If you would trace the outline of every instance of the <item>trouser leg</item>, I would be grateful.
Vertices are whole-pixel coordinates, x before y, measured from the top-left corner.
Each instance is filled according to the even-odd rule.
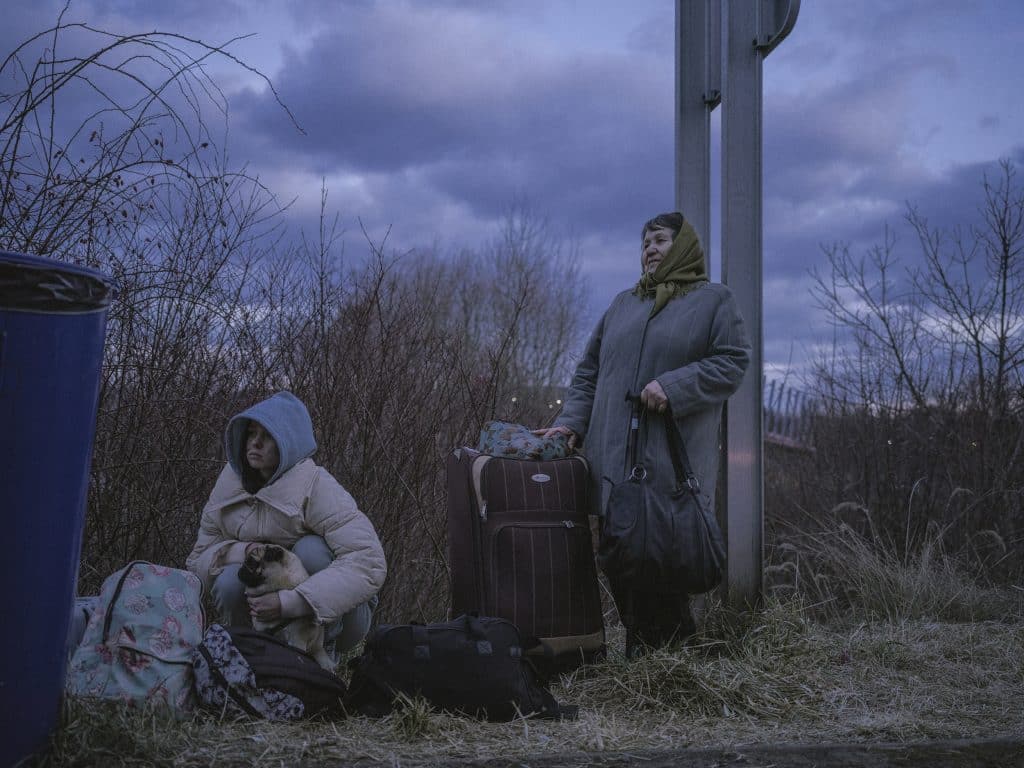
[[[689,596],[684,593],[639,593],[634,596],[638,607],[636,611],[636,629],[639,642],[653,648],[661,647],[673,643],[681,642],[694,633],[696,628],[689,603]]]
[[[612,593],[621,619],[626,631],[626,656],[631,659],[644,648],[659,648],[674,642],[681,642],[696,631],[688,594],[682,593],[629,589],[611,582]]]
[[[237,576],[242,564],[228,564],[214,580],[211,589],[211,600],[219,622],[223,625],[245,627],[251,626],[251,619],[248,604],[244,594],[245,586]]]

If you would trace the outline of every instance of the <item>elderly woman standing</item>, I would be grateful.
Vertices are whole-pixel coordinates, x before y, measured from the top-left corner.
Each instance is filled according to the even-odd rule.
[[[719,456],[719,432],[723,402],[738,389],[750,360],[750,348],[738,307],[728,286],[709,282],[705,257],[695,230],[679,212],[660,214],[644,224],[642,231],[641,276],[636,286],[617,295],[594,330],[553,427],[537,432],[546,436],[566,433],[571,447],[579,443],[592,466],[594,514],[602,515],[611,485],[625,479],[631,408],[624,395],[638,391],[649,414],[670,411],[680,428],[693,469],[713,508]],[[631,657],[640,646],[658,646],[693,633],[695,628],[687,593],[625,590],[610,575],[609,580],[627,635],[626,654]],[[647,437],[637,451],[655,481],[672,488],[674,477],[663,419],[647,418]]]

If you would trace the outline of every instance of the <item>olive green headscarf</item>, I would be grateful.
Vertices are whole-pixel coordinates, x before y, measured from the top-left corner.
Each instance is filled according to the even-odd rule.
[[[684,220],[681,228],[665,257],[652,273],[644,273],[634,289],[634,294],[643,297],[654,295],[655,301],[650,317],[656,315],[672,298],[683,295],[708,282],[708,278],[705,257],[696,232],[690,223]]]

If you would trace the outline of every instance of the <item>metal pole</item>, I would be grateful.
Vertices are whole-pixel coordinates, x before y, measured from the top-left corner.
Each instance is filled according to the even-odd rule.
[[[795,24],[801,0],[676,0],[676,203],[700,236],[706,253],[710,253],[710,113],[721,101],[724,105],[722,124],[722,280],[731,287],[746,321],[752,346],[751,366],[743,384],[725,408],[723,436],[724,474],[720,498],[725,509],[728,556],[728,600],[739,607],[756,605],[761,595],[764,499],[763,414],[762,105],[762,60],[784,40]],[[725,76],[722,80],[724,36]]]
[[[734,293],[747,327],[752,349],[750,367],[739,390],[729,400],[724,434],[727,463],[725,494],[728,560],[728,601],[736,607],[756,606],[762,589],[763,510],[763,399],[762,386],[763,356],[762,182],[762,53],[758,48],[760,3],[747,0],[724,0],[725,54],[722,129],[723,140],[722,277]]]
[[[676,11],[676,206],[694,227],[707,255],[711,249],[710,212],[710,113],[719,103],[721,96],[721,13],[720,0],[677,0]]]

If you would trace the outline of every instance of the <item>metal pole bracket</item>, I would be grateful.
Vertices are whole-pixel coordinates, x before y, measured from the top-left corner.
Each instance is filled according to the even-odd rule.
[[[759,0],[758,36],[754,41],[754,46],[766,57],[786,38],[795,25],[800,7],[800,0]]]

